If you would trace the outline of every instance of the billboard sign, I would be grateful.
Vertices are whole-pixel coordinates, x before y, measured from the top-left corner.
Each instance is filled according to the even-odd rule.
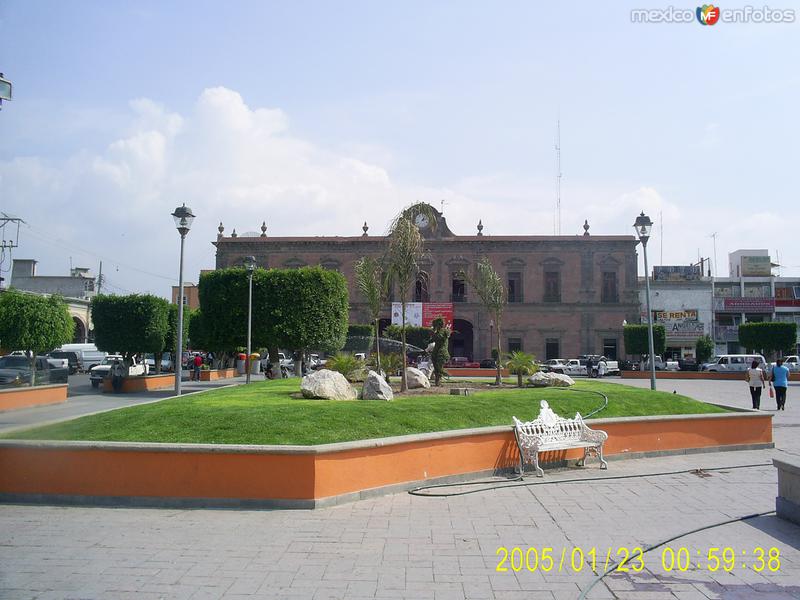
[[[741,275],[747,277],[769,277],[771,274],[771,261],[769,256],[741,256]]]
[[[667,341],[678,340],[695,340],[703,335],[705,331],[703,322],[693,321],[686,321],[682,322],[674,321],[665,324],[665,330]]]
[[[700,280],[702,276],[702,272],[699,265],[691,265],[687,266],[653,266],[653,281],[691,281]]]
[[[653,311],[653,316],[655,321],[661,323],[677,321],[683,322],[686,321],[698,321],[698,309],[680,309],[682,310],[668,311]]]
[[[410,302],[406,303],[405,320],[406,324],[413,326],[431,327],[433,320],[439,317],[443,318],[446,324],[452,326],[453,318],[453,303],[428,303]],[[392,302],[392,325],[402,325],[402,304],[399,302]]]

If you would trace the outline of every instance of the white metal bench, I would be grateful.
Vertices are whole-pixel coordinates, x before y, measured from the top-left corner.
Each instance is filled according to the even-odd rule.
[[[607,463],[603,457],[603,445],[609,436],[605,431],[588,428],[579,413],[572,419],[566,419],[557,415],[550,409],[547,401],[542,400],[539,416],[533,421],[523,422],[514,417],[515,434],[520,453],[520,475],[524,472],[524,462],[532,463],[539,477],[543,476],[543,470],[539,467],[538,452],[579,448],[584,448],[583,458],[578,461],[578,466],[583,466],[588,455],[592,452],[600,459],[601,469],[607,469]]]

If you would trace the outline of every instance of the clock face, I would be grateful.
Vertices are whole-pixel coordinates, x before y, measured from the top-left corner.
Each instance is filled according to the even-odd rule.
[[[429,221],[427,216],[423,214],[418,214],[415,219],[415,224],[420,228],[425,228],[429,225]]]

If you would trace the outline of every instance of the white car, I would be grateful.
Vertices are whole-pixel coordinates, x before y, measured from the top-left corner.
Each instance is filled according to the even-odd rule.
[[[121,355],[108,355],[103,360],[101,364],[94,367],[90,370],[90,381],[93,388],[98,388],[102,380],[107,377],[115,360],[125,361]],[[137,362],[134,357],[128,371],[128,376],[148,375],[149,370],[146,364]]]
[[[783,365],[789,369],[790,373],[796,373],[800,372],[800,357],[797,355],[792,355],[784,357],[783,361]],[[776,364],[774,361],[770,367],[770,371]]]

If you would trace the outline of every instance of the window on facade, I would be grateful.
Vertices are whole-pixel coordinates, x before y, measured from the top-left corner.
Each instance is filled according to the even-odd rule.
[[[544,276],[544,302],[561,302],[560,283],[560,271],[545,271]]]
[[[429,293],[428,289],[427,280],[424,276],[420,275],[417,279],[415,283],[414,294],[414,302],[429,302]]]
[[[606,303],[614,303],[619,302],[617,278],[617,272],[603,272],[601,302]]]
[[[604,338],[603,341],[603,355],[610,360],[617,360],[617,338]]]
[[[466,302],[466,285],[464,280],[456,275],[454,275],[452,281],[452,287],[451,302]]]
[[[508,285],[507,294],[508,303],[519,303],[523,301],[522,292],[522,274],[519,272],[509,272],[507,284]]]
[[[507,350],[509,353],[518,351],[522,351],[522,338],[516,337],[509,337],[507,341]]]
[[[547,360],[560,358],[560,343],[558,338],[547,338],[546,341],[545,351],[546,359]]]

